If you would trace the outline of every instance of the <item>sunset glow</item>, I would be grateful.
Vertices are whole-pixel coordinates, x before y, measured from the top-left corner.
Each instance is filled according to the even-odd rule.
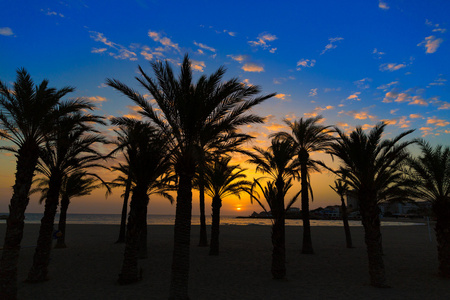
[[[168,60],[177,72],[184,54],[189,52],[195,77],[211,74],[223,65],[227,68],[225,79],[236,77],[245,84],[261,86],[264,94],[277,92],[277,96],[258,107],[254,112],[267,118],[264,124],[248,126],[240,129],[256,138],[245,148],[268,147],[270,134],[288,130],[284,121],[323,115],[325,125],[336,125],[348,133],[358,125],[370,130],[379,121],[387,121],[386,138],[392,137],[405,130],[416,129],[411,138],[423,137],[433,144],[450,144],[450,99],[449,78],[450,62],[448,37],[450,26],[450,0],[425,1],[334,1],[330,0],[286,2],[262,1],[155,1],[15,1],[3,6],[0,12],[0,79],[9,84],[15,80],[17,67],[26,67],[36,84],[47,78],[51,87],[75,86],[77,90],[70,97],[86,97],[98,106],[96,113],[107,118],[124,116],[141,119],[135,104],[105,85],[106,78],[115,78],[145,94],[135,79],[139,65],[151,75],[149,61]],[[71,213],[120,213],[123,191],[117,190],[106,199],[102,189],[90,196],[73,200]],[[2,150],[0,154],[0,213],[7,211],[12,192],[16,157]],[[339,198],[329,187],[335,178],[328,172],[310,175],[314,196],[311,208],[339,204]],[[263,210],[243,195],[241,199],[230,197],[224,200],[222,210],[224,215],[246,215]],[[166,200],[151,196],[148,214],[173,214],[176,208]],[[246,163],[247,157],[235,154],[233,162],[247,169],[249,180],[263,175],[255,173],[255,167]],[[38,204],[38,195],[33,195],[26,212],[42,212],[44,207]],[[314,157],[323,160],[332,167],[338,164],[323,153],[312,153]],[[198,215],[198,191],[193,190],[193,215]],[[112,180],[116,175],[102,169],[99,173],[106,180]],[[103,127],[102,131],[109,137],[114,137],[111,128]],[[301,187],[296,183],[290,193],[296,193]],[[210,213],[211,199],[207,198],[207,214]]]

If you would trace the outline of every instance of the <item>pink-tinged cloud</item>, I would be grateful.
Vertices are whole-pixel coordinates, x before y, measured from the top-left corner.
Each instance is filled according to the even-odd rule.
[[[367,130],[372,128],[376,125],[369,124],[365,124],[360,127],[364,130]]]
[[[420,96],[415,96],[411,99],[413,100],[407,104],[409,105],[413,105],[428,106],[428,103]]]
[[[286,100],[286,97],[290,97],[292,95],[288,95],[281,93],[278,94],[273,97],[283,100]]]
[[[395,102],[403,103],[404,102],[408,102],[412,99],[410,99],[410,95],[406,93],[401,93],[397,95],[399,96],[395,99]]]
[[[345,114],[354,118],[355,119],[359,120],[372,119],[376,119],[376,117],[371,115],[366,111],[362,111],[360,112],[356,111],[352,110],[354,111],[340,111],[339,114]]]
[[[427,119],[427,124],[431,124],[440,127],[444,127],[450,124],[450,122],[449,122],[445,120],[439,119],[435,117],[432,117]]]
[[[284,130],[288,127],[285,125],[274,123],[270,124],[272,125],[264,126],[267,130],[272,131],[279,131]]]
[[[388,4],[385,2],[387,1],[379,0],[379,4],[378,6],[380,9],[387,10],[390,8]]]
[[[263,33],[259,34],[256,41],[251,41],[247,42],[252,46],[257,47],[262,47],[263,49],[267,49],[271,45],[267,43],[270,42],[271,42],[277,39],[278,38],[274,35],[269,33]]]
[[[391,111],[390,109],[390,114],[394,115],[399,109],[392,109]]]
[[[304,117],[309,118],[313,118],[319,115],[318,114],[318,113],[314,111],[310,113],[304,113]]]
[[[343,38],[341,37],[336,37],[334,38],[329,38],[329,44],[326,45],[324,50],[322,51],[320,55],[322,55],[328,51],[332,49],[338,48],[337,47],[337,45],[333,44],[339,41],[343,40]]]
[[[448,102],[442,102],[442,104],[437,108],[440,110],[446,110],[450,109],[450,103]]]
[[[393,85],[395,85],[399,83],[398,81],[395,81],[391,82],[387,84],[382,85],[376,88],[379,89],[386,90],[392,86]]]
[[[249,56],[245,55],[227,55],[227,57],[229,57],[234,60],[240,63],[244,63],[243,62],[248,60],[249,58]]]
[[[108,50],[106,49],[108,48],[92,48],[91,53],[102,53]]]
[[[242,67],[241,69],[247,72],[264,72],[264,67],[255,63],[245,63]]]
[[[7,27],[1,27],[0,30],[0,35],[5,36],[10,36],[14,35],[14,34],[11,28]]]
[[[108,100],[104,97],[98,96],[93,96],[91,97],[90,97],[85,98],[91,101],[91,102],[95,102],[99,103],[100,102],[104,102]]]
[[[395,119],[382,119],[384,120],[380,120],[388,125],[393,125],[397,124],[398,121]]]
[[[407,118],[408,117],[405,116],[401,117],[401,118],[398,123],[398,126],[400,126],[400,128],[406,128],[410,127],[411,120],[407,120]]]
[[[316,62],[316,60],[312,59],[313,60],[307,59],[302,59],[297,62],[297,70],[299,71],[303,68],[310,68],[314,66]]]
[[[316,89],[311,89],[309,93],[310,98],[311,97],[313,97],[317,96],[318,93],[317,92],[318,88],[314,88]]]
[[[359,95],[362,93],[358,92],[355,92],[355,93],[351,95],[346,98],[348,100],[353,100],[360,101]]]
[[[170,39],[166,37],[162,37],[162,36],[160,33],[149,30],[148,32],[148,36],[156,42],[158,42],[164,46],[177,50],[179,53],[180,49],[177,43],[172,42],[171,39]]]
[[[424,117],[420,114],[411,114],[410,113],[409,118],[414,119],[422,118]]]
[[[216,51],[217,50],[213,48],[202,43],[198,43],[194,41],[194,44],[199,47],[201,48],[215,53]]]
[[[191,60],[191,67],[194,71],[203,72],[205,67],[206,67],[205,63],[202,61]]]
[[[405,68],[406,66],[405,64],[387,63],[383,63],[385,64],[381,64],[379,68],[380,71],[389,71],[391,72],[396,71],[402,68]]]
[[[443,40],[442,38],[437,38],[434,36],[429,36],[425,38],[425,40],[418,44],[417,45],[417,46],[421,46],[424,45],[427,54],[435,53],[439,47]]]

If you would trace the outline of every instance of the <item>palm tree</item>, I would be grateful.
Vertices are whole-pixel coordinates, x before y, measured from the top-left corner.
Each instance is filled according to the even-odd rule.
[[[379,209],[378,204],[382,201],[405,199],[404,189],[405,185],[404,176],[401,169],[408,156],[407,147],[413,141],[399,142],[403,138],[414,130],[404,132],[390,140],[381,140],[386,123],[378,123],[367,135],[360,126],[348,135],[336,128],[339,138],[333,144],[328,151],[331,155],[339,158],[342,163],[340,171],[345,177],[349,186],[357,195],[363,224],[365,232],[365,241],[367,248],[371,285],[378,287],[386,287],[385,271],[382,255],[382,244],[381,239]]]
[[[284,278],[286,273],[285,260],[285,185],[293,178],[298,178],[298,160],[294,158],[296,154],[296,149],[293,143],[287,140],[272,139],[270,147],[266,150],[255,146],[254,150],[258,153],[251,155],[249,162],[257,165],[256,171],[267,174],[275,184],[276,195],[274,197],[273,201],[268,200],[270,204],[272,215],[274,220],[272,232],[272,242],[273,246],[272,261],[272,274],[275,279],[280,279]]]
[[[128,284],[140,280],[140,274],[138,266],[138,253],[142,235],[146,235],[147,206],[149,201],[149,188],[153,185],[153,192],[155,189],[155,181],[167,171],[170,165],[170,156],[168,155],[167,140],[162,132],[145,122],[123,117],[121,118],[112,118],[110,122],[114,125],[119,126],[117,142],[117,147],[112,153],[118,152],[124,148],[127,148],[129,177],[132,178],[133,184],[126,236],[126,242],[122,270],[118,282],[121,284]]]
[[[0,299],[15,299],[17,294],[17,268],[20,245],[23,236],[24,214],[29,200],[28,196],[39,154],[39,148],[44,141],[44,137],[48,135],[54,128],[54,121],[62,115],[85,108],[90,110],[90,106],[82,100],[73,100],[61,102],[61,98],[75,90],[71,87],[65,87],[59,90],[48,87],[48,80],[43,80],[41,84],[36,86],[28,73],[25,69],[18,69],[17,78],[11,90],[4,82],[0,81],[0,137],[11,142],[15,147],[1,147],[1,149],[15,152],[17,159],[15,182],[13,188],[13,193],[10,204],[4,245],[0,262]]]
[[[419,143],[422,153],[418,158],[410,158],[408,161],[410,168],[409,174],[414,181],[412,192],[415,198],[425,201],[429,201],[432,205],[432,209],[436,219],[435,229],[436,235],[439,265],[439,275],[442,277],[450,278],[450,148],[439,145],[434,148],[425,141],[420,140]]]
[[[236,165],[228,165],[232,157],[226,156],[216,158],[212,163],[208,164],[204,170],[204,178],[205,190],[208,196],[212,197],[212,216],[211,239],[209,255],[219,255],[219,237],[220,215],[220,210],[222,206],[222,201],[225,197],[233,195],[239,198],[241,192],[250,190],[251,182],[243,179],[247,177],[244,173],[245,169],[241,169]]]
[[[92,125],[95,124],[105,124],[100,117],[78,112],[67,116],[56,121],[55,128],[52,134],[45,137],[45,143],[40,152],[40,159],[37,166],[37,171],[47,177],[49,181],[46,195],[44,215],[42,219],[32,267],[28,275],[27,282],[39,282],[47,280],[48,268],[50,257],[52,241],[53,226],[59,200],[63,178],[74,172],[94,167],[104,167],[96,163],[104,157],[97,151],[93,148],[99,143],[103,143],[106,141],[100,136],[90,132],[96,132]]]
[[[347,248],[353,248],[352,244],[352,240],[348,220],[347,208],[345,202],[344,196],[347,194],[348,190],[348,185],[346,181],[345,180],[345,175],[344,178],[340,178],[334,181],[334,186],[330,185],[331,189],[337,193],[340,197],[341,201],[341,208],[345,234],[346,238],[346,244]]]
[[[241,125],[263,122],[263,118],[252,114],[246,114],[251,108],[274,96],[274,94],[252,98],[261,91],[258,86],[246,86],[241,84],[237,78],[221,83],[225,70],[222,66],[209,77],[201,76],[195,84],[193,82],[191,64],[186,54],[181,66],[181,72],[177,80],[169,63],[158,61],[151,64],[157,80],[151,78],[139,67],[142,77],[136,79],[153,97],[159,109],[155,109],[143,96],[119,81],[108,79],[107,84],[113,87],[128,97],[142,108],[141,114],[151,120],[152,123],[168,136],[174,165],[178,180],[177,200],[170,295],[170,299],[188,299],[189,259],[190,232],[192,199],[192,182],[201,153],[198,145],[202,145],[209,149],[216,149],[224,144],[228,145],[230,149],[235,149],[251,137],[244,134],[237,134],[236,129]]]
[[[311,171],[320,171],[320,167],[323,163],[311,158],[310,154],[314,152],[323,151],[328,148],[332,141],[331,131],[330,126],[323,126],[319,124],[323,118],[320,116],[306,119],[301,118],[293,123],[286,119],[285,122],[291,129],[292,133],[280,132],[275,134],[275,138],[288,140],[295,145],[297,155],[300,166],[301,186],[301,205],[303,224],[303,237],[302,254],[314,254],[312,246],[309,210],[309,192],[313,198],[310,182],[310,175]]]

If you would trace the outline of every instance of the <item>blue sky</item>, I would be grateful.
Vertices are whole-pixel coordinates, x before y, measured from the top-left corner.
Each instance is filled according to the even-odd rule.
[[[138,115],[132,103],[104,84],[106,78],[117,78],[138,89],[135,79],[138,64],[151,73],[148,60],[167,59],[176,66],[186,52],[190,54],[196,75],[213,73],[221,64],[227,67],[226,78],[238,77],[247,84],[261,85],[264,93],[278,92],[278,96],[259,107],[256,112],[267,117],[267,124],[244,128],[256,136],[254,145],[268,146],[267,136],[276,131],[285,129],[282,120],[324,115],[326,125],[335,124],[348,131],[358,125],[369,128],[381,120],[389,122],[386,138],[408,129],[417,129],[410,137],[424,137],[433,144],[449,144],[450,128],[450,93],[448,80],[450,65],[448,36],[450,27],[450,1],[403,1],[399,0],[343,1],[145,1],[14,1],[2,6],[0,13],[0,79],[5,82],[14,82],[16,68],[25,67],[36,82],[48,77],[51,86],[60,87],[70,84],[78,89],[72,96],[87,97],[99,105],[98,113],[105,116]],[[0,211],[7,211],[15,159],[3,153],[1,159]],[[331,192],[317,192],[314,207],[330,204]],[[318,188],[333,179],[328,175],[318,175]],[[173,208],[163,206],[159,213],[171,212]],[[99,201],[94,210],[101,209],[105,203]],[[113,197],[114,208],[121,202]],[[240,201],[247,206],[247,200]]]

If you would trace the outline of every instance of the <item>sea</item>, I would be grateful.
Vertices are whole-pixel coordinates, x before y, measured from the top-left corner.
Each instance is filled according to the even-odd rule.
[[[115,225],[120,225],[121,219],[121,214],[67,214],[67,224],[92,224]],[[235,216],[226,216],[220,216],[220,225],[227,225],[243,226],[252,225],[272,225],[272,221],[270,219],[248,218],[238,218]],[[175,215],[153,215],[151,214],[147,216],[147,221],[148,225],[173,225],[175,222]],[[311,226],[343,226],[342,220],[311,220]],[[424,225],[424,222],[405,222],[385,221],[381,220],[381,226],[399,226],[420,225]],[[43,214],[41,213],[25,213],[25,223],[34,224],[39,224]],[[286,219],[286,226],[302,226],[302,220],[298,220]],[[191,225],[200,225],[200,217],[193,215],[191,221]],[[363,226],[362,225],[360,220],[350,220],[349,225],[353,227]],[[211,216],[206,216],[206,223],[211,225]],[[56,214],[55,224],[57,224],[59,219],[59,214]],[[0,220],[0,223],[7,222],[4,220]]]

